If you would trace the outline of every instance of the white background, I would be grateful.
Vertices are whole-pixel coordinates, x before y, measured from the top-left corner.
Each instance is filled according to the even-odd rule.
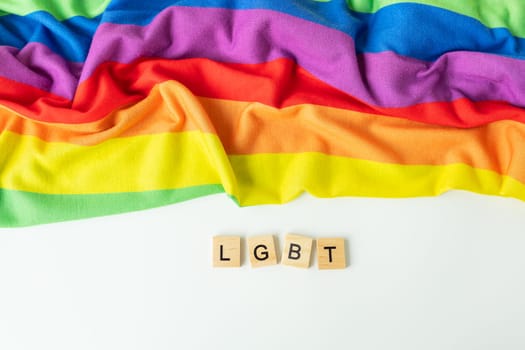
[[[115,216],[19,229],[0,229],[0,349],[5,350],[206,349],[292,349],[513,350],[525,350],[525,203],[517,200],[456,192],[434,198],[396,199],[345,198],[325,200],[305,196],[287,205],[239,208],[224,195],[216,195],[157,209]],[[251,269],[246,258],[241,269],[212,269],[211,264],[211,237],[216,234],[238,234],[244,237],[257,234],[275,233],[281,245],[287,231],[316,237],[331,236],[346,237],[349,246],[350,264],[346,270],[318,271],[315,263],[308,271],[284,266]]]

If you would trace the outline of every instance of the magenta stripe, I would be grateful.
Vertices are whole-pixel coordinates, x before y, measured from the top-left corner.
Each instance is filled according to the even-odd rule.
[[[127,63],[143,57],[157,57],[175,59],[197,57],[204,57],[219,61],[242,63],[258,63],[284,57],[291,59],[320,79],[372,105],[388,107],[402,107],[424,102],[448,101],[463,97],[475,100],[501,100],[525,107],[525,94],[519,93],[525,89],[525,61],[489,54],[469,52],[450,52],[431,63],[405,57],[389,52],[356,55],[353,38],[339,31],[289,15],[269,10],[234,10],[210,8],[173,7],[161,12],[148,26],[124,25],[105,23],[100,26],[96,33],[81,75],[81,81],[87,79],[101,63],[108,61]],[[71,97],[77,83],[77,71],[64,63],[61,58],[32,44],[31,56],[31,70],[25,66],[27,60],[18,59],[18,65],[9,65],[9,76],[0,69],[0,74],[40,87],[63,96]]]

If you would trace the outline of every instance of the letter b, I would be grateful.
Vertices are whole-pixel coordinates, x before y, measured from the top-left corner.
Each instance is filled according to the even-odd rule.
[[[285,265],[297,267],[302,268],[308,268],[310,265],[311,252],[313,240],[311,238],[304,236],[292,234],[288,234],[285,238],[285,242],[283,256],[283,264]]]
[[[296,260],[300,259],[301,255],[301,246],[295,243],[290,243],[290,245],[288,253],[288,259],[295,260]]]

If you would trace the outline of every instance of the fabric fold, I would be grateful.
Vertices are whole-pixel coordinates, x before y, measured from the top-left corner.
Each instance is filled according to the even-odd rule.
[[[454,189],[525,199],[525,38],[525,28],[517,21],[525,6],[514,0],[505,1],[492,9],[490,0],[457,3],[441,0],[402,1],[394,0],[271,1],[265,0],[162,0],[147,2],[135,0],[97,0],[85,4],[71,1],[4,1],[0,6],[0,222],[0,226],[23,226],[113,214],[165,205],[222,192],[240,206],[285,203],[306,192],[318,197],[360,196],[397,197],[436,195]]]

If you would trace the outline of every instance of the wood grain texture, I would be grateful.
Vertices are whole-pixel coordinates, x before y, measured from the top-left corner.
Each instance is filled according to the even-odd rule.
[[[320,270],[329,269],[342,269],[346,268],[345,242],[345,238],[321,238],[317,240],[317,251],[318,267]]]
[[[241,237],[237,236],[214,236],[213,239],[213,267],[240,267],[241,263]]]

